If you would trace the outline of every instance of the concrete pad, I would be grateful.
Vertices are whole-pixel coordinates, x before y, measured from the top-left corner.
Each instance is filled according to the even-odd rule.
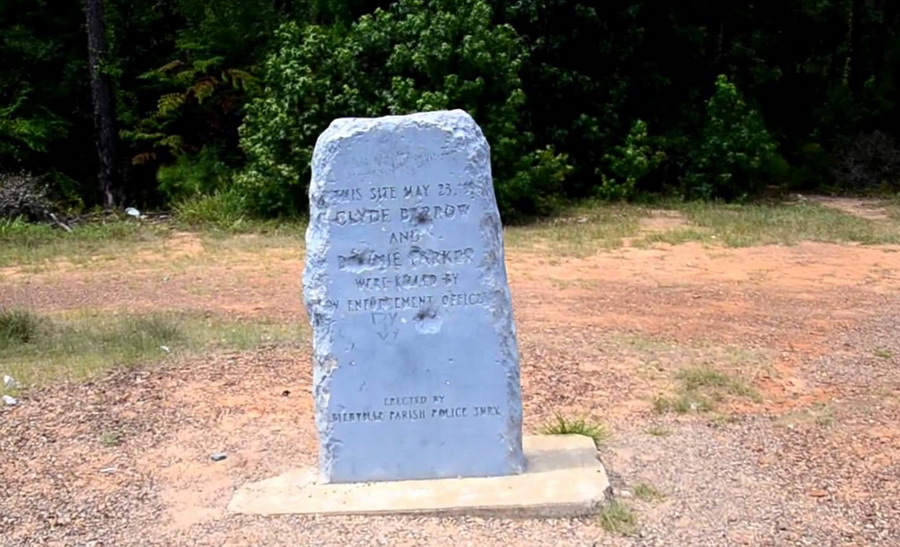
[[[235,513],[269,515],[284,514],[349,515],[406,514],[507,516],[512,517],[567,517],[589,515],[608,499],[611,491],[607,475],[599,460],[592,438],[576,435],[560,436],[526,436],[523,440],[527,468],[524,474],[494,477],[331,484],[316,484],[318,472],[314,469],[292,471],[276,477],[245,485],[237,490],[228,506],[228,510]]]

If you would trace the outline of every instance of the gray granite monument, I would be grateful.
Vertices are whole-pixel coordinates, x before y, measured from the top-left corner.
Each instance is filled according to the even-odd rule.
[[[313,157],[304,295],[314,335],[314,393],[320,448],[320,481],[333,483],[511,475],[524,471],[519,360],[504,258],[501,224],[492,183],[489,146],[478,126],[467,113],[457,110],[368,119],[338,119],[319,137]]]

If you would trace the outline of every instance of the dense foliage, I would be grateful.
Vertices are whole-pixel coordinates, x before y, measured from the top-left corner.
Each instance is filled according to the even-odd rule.
[[[593,197],[616,200],[663,192],[691,199],[749,200],[771,189],[863,192],[900,190],[900,5],[890,0],[770,0],[723,2],[704,0],[582,2],[573,0],[154,0],[103,0],[108,51],[100,69],[112,81],[119,143],[115,194],[125,205],[168,206],[195,216],[288,215],[304,212],[309,159],[316,137],[335,117],[380,115],[460,107],[475,116],[491,143],[497,193],[506,217],[547,214],[565,200]],[[95,182],[98,171],[84,16],[81,2],[3,0],[0,13],[0,173],[33,172],[62,205],[78,208],[103,203]]]

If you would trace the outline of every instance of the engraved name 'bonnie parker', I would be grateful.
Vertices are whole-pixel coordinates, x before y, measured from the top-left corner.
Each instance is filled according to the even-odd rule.
[[[381,252],[369,249],[363,250],[353,249],[350,254],[345,256],[338,255],[338,268],[353,271],[361,271],[367,269],[385,270],[386,269],[408,267],[414,268],[420,266],[424,267],[469,264],[474,262],[475,252],[474,248],[452,249],[427,249],[419,247],[412,247],[405,254],[401,251]]]
[[[502,232],[491,176],[489,147],[478,126],[465,111],[449,111],[370,119],[336,119],[317,141],[313,161],[303,292],[313,332],[315,401],[321,478],[328,482],[346,482],[507,475],[523,471],[518,355],[504,260]]]

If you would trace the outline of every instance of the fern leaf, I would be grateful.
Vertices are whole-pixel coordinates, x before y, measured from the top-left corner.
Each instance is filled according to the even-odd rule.
[[[195,83],[190,90],[190,91],[200,104],[201,103],[215,92],[217,82],[211,78],[205,78]]]
[[[177,155],[182,149],[184,144],[183,139],[180,135],[170,135],[157,141],[156,145],[161,147],[165,147],[169,148],[172,153]]]
[[[152,161],[156,160],[157,156],[154,152],[146,152],[135,155],[132,159],[132,165],[143,165],[151,162]]]
[[[231,83],[234,88],[239,89],[247,90],[255,87],[259,80],[249,72],[239,69],[232,69],[223,70],[222,79]]]
[[[165,116],[181,107],[185,101],[185,94],[181,93],[170,93],[161,96],[158,101],[158,111],[161,116]]]
[[[176,59],[156,69],[156,72],[162,73],[166,73],[172,71],[177,68],[185,66],[185,64],[183,61]]]
[[[193,66],[196,71],[205,73],[214,69],[219,66],[225,61],[224,57],[217,56],[212,58],[198,60],[194,61]]]

